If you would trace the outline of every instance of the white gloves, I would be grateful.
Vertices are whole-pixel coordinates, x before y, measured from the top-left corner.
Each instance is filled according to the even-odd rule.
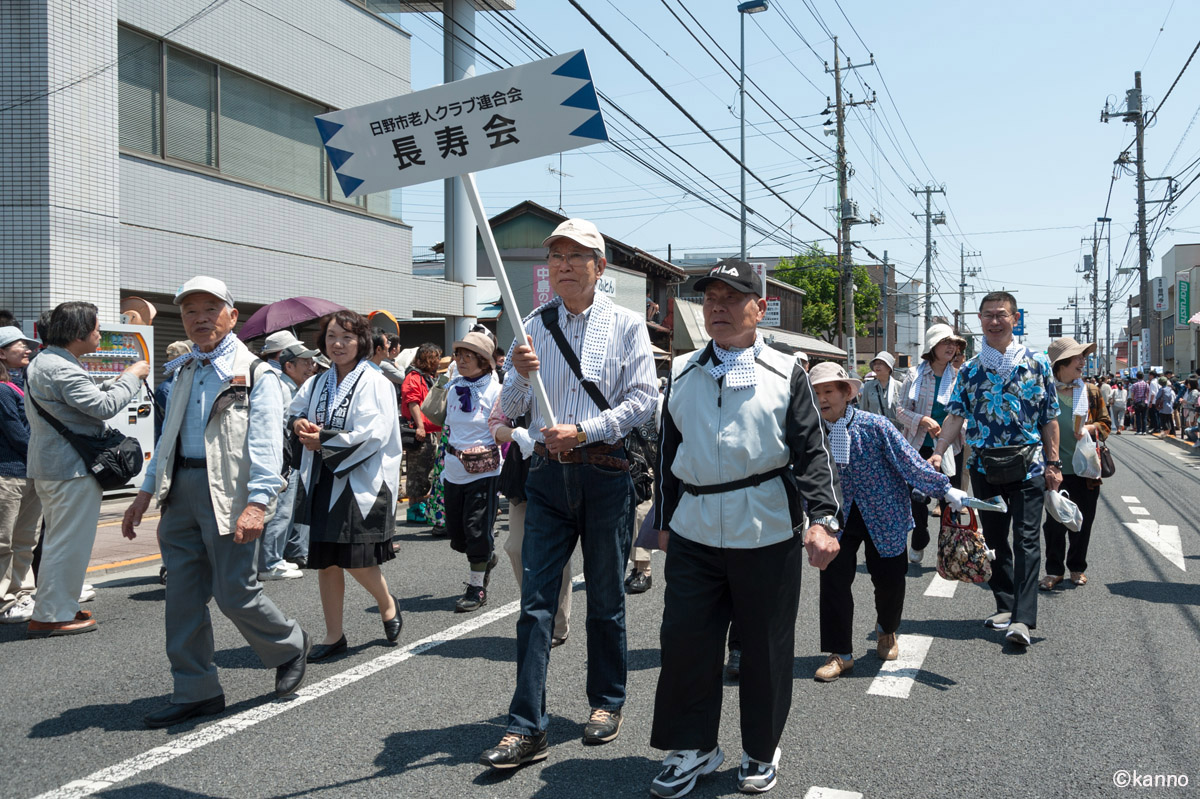
[[[531,437],[527,429],[518,427],[513,429],[511,435],[513,441],[518,444],[524,459],[528,459],[533,454],[535,443]]]
[[[951,487],[947,489],[943,498],[951,507],[955,511],[961,511],[964,507],[963,503],[968,497],[967,492]]]

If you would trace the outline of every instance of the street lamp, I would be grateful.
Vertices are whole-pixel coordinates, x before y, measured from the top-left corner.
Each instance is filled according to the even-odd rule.
[[[739,82],[740,102],[740,150],[741,172],[740,211],[740,244],[741,260],[745,261],[748,257],[746,238],[746,159],[745,136],[745,93],[744,89],[745,79],[745,16],[768,10],[768,0],[747,0],[737,5],[740,21],[740,78]]]

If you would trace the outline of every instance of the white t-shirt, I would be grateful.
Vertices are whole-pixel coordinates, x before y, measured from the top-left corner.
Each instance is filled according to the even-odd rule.
[[[445,425],[448,429],[449,444],[457,450],[466,450],[479,446],[492,446],[496,443],[490,432],[487,421],[492,408],[499,400],[502,384],[493,376],[489,386],[480,395],[471,412],[467,413],[461,410],[461,405],[454,387],[449,387]],[[442,481],[462,485],[487,477],[500,475],[500,467],[491,471],[475,474],[468,472],[457,457],[446,452]]]

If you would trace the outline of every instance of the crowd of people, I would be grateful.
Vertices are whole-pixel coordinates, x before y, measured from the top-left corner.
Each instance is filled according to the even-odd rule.
[[[650,550],[665,551],[661,660],[650,742],[668,753],[649,789],[656,797],[680,797],[725,760],[717,741],[725,675],[739,677],[742,752],[736,780],[743,792],[764,792],[775,786],[791,702],[794,643],[804,559],[819,571],[819,633],[825,660],[813,677],[830,683],[855,667],[853,584],[861,550],[874,588],[876,656],[897,659],[908,568],[927,561],[930,517],[958,515],[969,495],[1004,498],[1006,510],[981,513],[982,534],[994,556],[990,583],[996,609],[983,622],[1017,648],[1033,644],[1039,592],[1087,582],[1087,550],[1102,480],[1076,467],[1077,442],[1099,442],[1126,429],[1197,434],[1197,376],[1083,379],[1084,364],[1095,346],[1058,338],[1044,355],[1015,340],[1016,300],[1004,291],[986,294],[978,311],[984,337],[978,355],[967,360],[965,340],[946,324],[929,327],[918,367],[900,376],[893,353],[878,352],[865,382],[832,361],[816,365],[766,345],[758,329],[766,309],[760,278],[744,261],[724,260],[697,282],[709,344],[676,360],[660,382],[643,318],[595,290],[605,270],[605,241],[591,222],[570,218],[544,240],[554,298],[523,320],[529,337],[503,352],[482,326],[455,342],[449,360],[435,344],[420,345],[404,367],[397,363],[399,344],[351,310],[323,317],[314,349],[286,330],[270,334],[256,356],[233,332],[239,314],[224,282],[198,275],[175,294],[188,340],[173,343],[158,392],[157,446],[121,525],[131,539],[153,501],[163,510],[157,530],[166,586],[166,650],[173,686],[169,701],[143,719],[152,728],[224,711],[208,604],[213,599],[275,676],[278,697],[298,691],[309,665],[345,654],[346,573],[372,596],[388,642],[402,634],[401,602],[380,568],[396,556],[392,541],[403,496],[409,522],[426,524],[467,560],[457,613],[482,608],[497,560],[495,525],[501,496],[508,501],[508,533],[503,545],[521,592],[515,681],[504,734],[479,760],[493,769],[513,768],[548,757],[546,685],[552,650],[570,637],[572,554],[581,549],[587,593],[584,745],[603,745],[620,735],[627,680],[626,597],[650,588]],[[0,331],[0,621],[26,624],[29,638],[93,632],[98,620],[79,607],[102,498],[99,484],[60,427],[92,437],[139,391],[151,367],[138,361],[114,379],[98,384],[79,363],[99,345],[98,309],[88,302],[67,302],[44,315],[39,343],[12,326]],[[313,638],[264,594],[263,582],[301,577],[316,570],[325,630]],[[1043,510],[1046,493],[1063,489],[1084,520],[1070,527]],[[535,400],[540,379],[551,408]],[[41,540],[35,587],[33,556]]]

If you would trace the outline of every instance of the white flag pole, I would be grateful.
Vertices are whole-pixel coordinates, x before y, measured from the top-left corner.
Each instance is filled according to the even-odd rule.
[[[519,343],[527,343],[527,335],[518,306],[500,256],[499,251],[479,194],[473,173],[461,175],[468,199],[471,206],[486,254],[491,263],[501,291],[505,314],[509,316],[515,337]],[[538,371],[534,371],[529,377],[541,407],[542,417],[547,427],[554,426],[557,422],[543,382]]]

